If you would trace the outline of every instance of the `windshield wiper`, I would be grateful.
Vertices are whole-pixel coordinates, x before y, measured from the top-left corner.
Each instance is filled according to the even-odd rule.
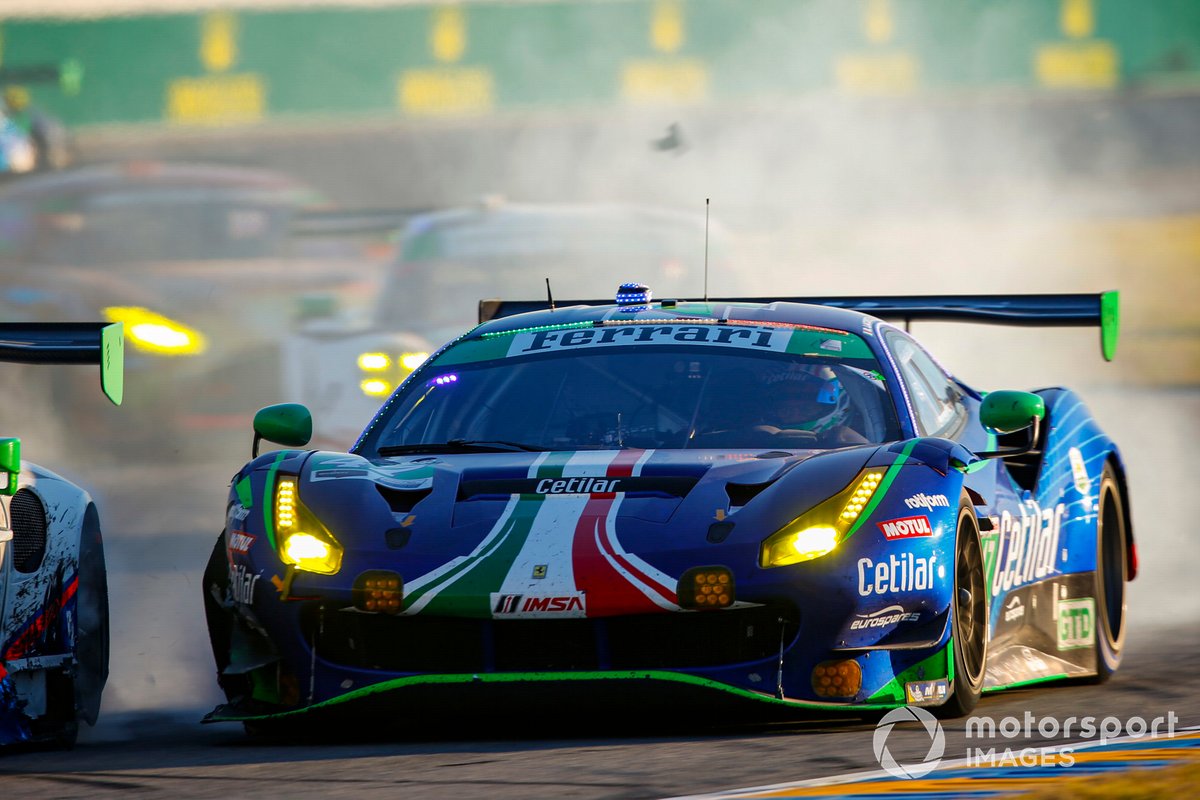
[[[436,453],[450,451],[502,452],[543,452],[546,448],[522,443],[503,440],[471,440],[456,438],[443,443],[419,443],[379,447],[378,453],[384,457],[407,454],[426,453]]]

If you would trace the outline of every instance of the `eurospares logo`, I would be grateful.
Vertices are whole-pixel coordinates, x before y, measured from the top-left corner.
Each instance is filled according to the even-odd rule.
[[[886,539],[893,540],[920,537],[927,537],[932,535],[931,523],[926,515],[910,517],[902,518],[876,523]]]

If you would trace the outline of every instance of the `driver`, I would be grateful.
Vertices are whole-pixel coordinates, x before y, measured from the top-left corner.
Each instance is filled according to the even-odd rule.
[[[779,431],[808,431],[822,440],[842,444],[866,443],[866,439],[846,424],[851,414],[850,398],[835,374],[828,366],[816,364],[795,364],[767,378],[765,391],[767,408],[763,416],[764,428],[774,428]]]

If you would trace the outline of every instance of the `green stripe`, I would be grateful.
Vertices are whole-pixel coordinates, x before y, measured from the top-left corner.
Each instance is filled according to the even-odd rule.
[[[473,556],[469,556],[463,562],[420,589],[405,597],[405,605],[410,606],[431,590],[448,585],[470,569],[482,559],[486,558],[497,548],[501,545],[517,526],[516,508],[513,514],[506,520],[500,533],[481,551]]]
[[[888,469],[869,502],[842,540],[843,543],[852,536],[872,514],[898,475],[900,470],[915,447],[917,440],[912,440],[906,444],[896,459]]]
[[[779,707],[849,712],[890,709],[897,703],[835,704],[783,699],[687,674],[655,670],[636,671],[592,672],[553,672],[422,675],[393,679],[355,690],[308,707],[274,714],[211,717],[206,721],[235,721],[283,719],[294,718],[319,710],[401,689],[432,685],[500,684],[560,682],[607,681],[636,681],[653,680],[686,685],[723,692],[741,698]]]
[[[983,688],[983,693],[990,693],[1004,690],[1024,687],[1068,679],[1074,676],[1065,673],[1031,679],[990,687]]]
[[[951,659],[947,653],[952,646],[952,640],[949,645],[901,672],[868,699],[867,703],[906,703],[905,683],[910,682],[935,680],[945,676],[950,680],[948,664]]]
[[[253,499],[251,482],[248,474],[235,484],[235,490],[242,506],[248,509],[253,507]]]
[[[274,506],[273,497],[275,478],[279,465],[285,457],[286,451],[280,451],[267,473],[264,491],[263,514],[264,526],[271,548],[276,549],[275,531],[273,521]]]
[[[421,613],[461,616],[490,617],[490,593],[498,590],[529,535],[535,518],[544,499],[544,495],[522,495],[500,534],[484,550],[468,559],[439,578],[405,598],[405,607],[410,607],[431,590],[441,591],[470,573],[469,591],[446,597],[436,596]],[[537,467],[535,478],[560,478],[568,461],[574,454],[573,450],[549,453]]]
[[[509,529],[487,553],[483,553],[451,583],[461,583],[454,593],[448,594],[445,590],[432,599],[420,613],[429,615],[487,617],[491,615],[491,593],[498,591],[529,536],[535,518],[544,498],[540,495],[523,495],[509,522]]]

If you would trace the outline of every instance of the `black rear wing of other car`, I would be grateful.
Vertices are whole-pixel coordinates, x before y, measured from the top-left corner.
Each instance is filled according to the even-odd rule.
[[[906,327],[913,321],[949,321],[1041,327],[1100,327],[1102,356],[1110,362],[1115,355],[1119,333],[1119,291],[1107,291],[1093,294],[959,295],[931,295],[709,298],[708,304],[793,302],[849,309],[891,321],[903,321]],[[549,309],[549,300],[517,301],[490,299],[479,301],[479,322],[483,322],[524,312]],[[556,308],[577,305],[610,305],[613,300],[556,300]]]
[[[0,323],[0,361],[33,364],[100,364],[102,392],[115,404],[120,405],[123,397],[124,336],[122,323],[92,322],[47,323],[31,322],[27,323]]]

